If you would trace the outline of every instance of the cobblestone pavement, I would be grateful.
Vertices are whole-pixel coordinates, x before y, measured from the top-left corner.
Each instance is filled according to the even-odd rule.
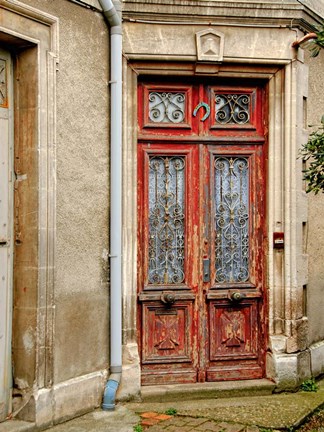
[[[143,431],[148,432],[246,432],[287,431],[292,430],[300,432],[324,432],[324,379],[318,382],[318,391],[313,393],[300,391],[296,393],[289,393],[257,395],[245,395],[233,397],[220,397],[216,395],[212,398],[189,400],[184,398],[168,399],[164,393],[160,402],[136,402],[118,403],[114,411],[103,411],[99,409],[48,429],[51,432],[137,432]],[[12,420],[0,425],[0,432],[39,432],[40,428],[31,423]],[[186,396],[193,395],[189,392]],[[308,417],[315,412],[314,416]]]
[[[172,416],[151,412],[141,414],[141,420],[140,424],[144,430],[149,428],[149,432],[187,432],[191,431],[200,432],[259,432],[259,428],[255,426],[245,426],[237,423],[217,422],[204,418],[197,418],[186,416],[187,417],[179,416]]]
[[[168,402],[131,404],[126,407],[141,417],[138,425],[149,432],[185,432],[189,431],[206,432],[263,432],[267,430],[288,430],[292,428],[296,430],[307,419],[306,425],[300,428],[300,432],[319,431],[323,432],[324,422],[324,379],[319,384],[318,391],[314,393],[304,392],[275,394],[262,396],[253,396],[237,398],[218,398],[206,400]],[[317,415],[310,420],[309,415],[315,411]],[[311,427],[305,428],[308,422]],[[176,415],[171,415],[170,410]]]

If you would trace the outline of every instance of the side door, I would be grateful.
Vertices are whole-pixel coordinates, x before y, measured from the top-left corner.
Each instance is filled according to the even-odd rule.
[[[11,380],[11,332],[12,310],[12,261],[13,247],[12,243],[13,189],[13,180],[12,182],[13,171],[12,167],[13,161],[13,136],[12,132],[13,122],[12,117],[11,94],[12,68],[10,55],[0,49],[0,286],[0,421],[5,420],[10,410],[11,389],[12,385]]]

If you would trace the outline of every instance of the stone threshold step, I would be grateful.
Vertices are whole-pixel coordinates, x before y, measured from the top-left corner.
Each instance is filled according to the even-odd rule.
[[[167,402],[185,400],[189,400],[210,399],[239,397],[250,396],[260,396],[272,394],[276,386],[272,381],[265,379],[259,379],[255,380],[248,380],[217,382],[211,382],[187,384],[175,384],[151,386],[141,386],[141,398],[142,402]]]

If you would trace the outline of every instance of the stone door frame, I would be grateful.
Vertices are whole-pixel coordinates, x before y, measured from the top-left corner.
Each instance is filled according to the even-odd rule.
[[[269,146],[267,200],[268,204],[267,211],[268,230],[267,234],[268,304],[268,351],[266,363],[266,375],[284,389],[295,387],[303,379],[311,374],[309,352],[305,350],[307,346],[307,319],[303,302],[303,291],[307,281],[307,255],[303,249],[303,234],[307,221],[307,200],[302,181],[302,161],[298,157],[298,148],[307,139],[306,122],[306,112],[308,77],[308,69],[303,60],[303,51],[291,48],[292,42],[303,33],[286,29],[276,38],[277,29],[273,29],[273,43],[278,45],[279,59],[270,58],[267,53],[260,59],[261,51],[255,57],[243,58],[239,43],[235,53],[226,58],[227,41],[225,36],[223,62],[219,62],[219,52],[216,61],[199,61],[198,57],[186,52],[185,42],[182,54],[172,57],[163,52],[167,43],[162,46],[159,42],[173,33],[172,22],[160,26],[156,44],[152,43],[151,52],[139,52],[141,42],[149,28],[149,24],[126,22],[124,26],[124,77],[123,182],[123,331],[124,356],[123,363],[123,382],[119,395],[120,399],[140,391],[140,372],[137,342],[136,310],[137,306],[137,266],[136,173],[137,113],[137,84],[139,76],[215,76],[231,78],[255,78],[268,80],[269,120],[268,142]],[[274,248],[274,233],[284,233],[284,249]],[[246,31],[246,38],[259,31],[251,25]],[[177,22],[177,29],[181,35],[181,25]],[[227,28],[228,34],[237,30]],[[222,28],[214,33],[223,34]],[[135,43],[134,34],[140,42]],[[157,26],[152,25],[152,33]]]
[[[56,104],[55,100],[58,45],[58,19],[15,0],[1,0],[0,5],[1,15],[0,42],[12,55],[14,67],[14,167],[15,174],[14,195],[14,244],[13,323],[12,350],[14,369],[14,379],[16,390],[22,392],[25,409],[20,412],[20,418],[35,422],[37,393],[40,389],[52,387],[53,381],[53,365],[54,283],[55,228],[55,193],[56,183],[55,160],[55,144]]]

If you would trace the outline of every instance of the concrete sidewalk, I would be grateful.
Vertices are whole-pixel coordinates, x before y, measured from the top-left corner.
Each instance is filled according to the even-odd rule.
[[[135,426],[141,424],[151,432],[176,432],[180,431],[219,432],[256,432],[260,429],[287,429],[298,426],[315,410],[324,404],[324,379],[319,383],[319,390],[315,393],[303,392],[275,394],[264,394],[265,390],[257,394],[252,391],[248,394],[222,398],[217,395],[212,398],[200,399],[191,392],[191,386],[187,387],[187,398],[196,397],[196,400],[186,400],[183,392],[177,397],[175,391],[172,398],[165,389],[159,389],[160,396],[154,398],[167,400],[162,402],[147,402],[118,404],[114,412],[105,412],[98,410],[49,429],[50,432],[86,432],[90,431],[103,432],[133,432]],[[0,425],[0,432],[15,432],[36,431],[35,426],[26,424],[19,430],[17,421],[13,420]],[[176,410],[176,415],[172,416],[165,415],[171,408]],[[210,397],[211,392],[207,393]]]

